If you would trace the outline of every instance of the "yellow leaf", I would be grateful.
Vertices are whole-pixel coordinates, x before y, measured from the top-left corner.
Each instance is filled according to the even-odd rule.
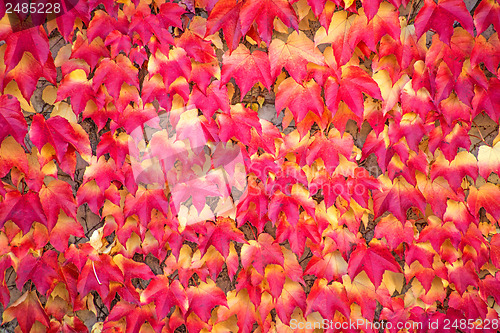
[[[357,15],[352,15],[347,17],[347,11],[338,11],[333,14],[329,27],[327,32],[324,27],[320,27],[317,31],[314,38],[315,45],[326,43],[331,43],[338,39],[346,40],[350,29]]]
[[[17,98],[20,103],[22,110],[31,113],[36,113],[35,109],[32,107],[31,103],[24,98],[16,82],[12,80],[7,85],[4,89],[4,94],[8,94],[12,95]]]
[[[382,281],[387,288],[391,296],[392,295],[393,295],[396,290],[399,294],[400,293],[404,284],[404,275],[405,274],[401,273],[393,272],[388,270],[384,272]]]
[[[309,13],[311,9],[311,8],[308,3],[307,0],[299,0],[299,1],[293,4],[293,5],[296,9],[297,14],[298,16],[298,20],[300,21],[306,17]]]
[[[54,108],[50,116],[51,118],[56,116],[60,116],[66,119],[70,122],[72,123],[76,123],[77,119],[75,114],[72,109],[71,105],[65,102],[61,101],[61,102],[56,103]]]
[[[478,158],[478,163],[479,173],[484,179],[488,179],[489,175],[493,172],[498,174],[500,169],[500,145],[498,142],[492,147],[488,147],[490,146],[483,145],[479,147]]]

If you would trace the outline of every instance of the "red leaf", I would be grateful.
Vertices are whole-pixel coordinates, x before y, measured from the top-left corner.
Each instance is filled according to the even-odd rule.
[[[243,35],[240,18],[243,1],[227,0],[216,1],[216,3],[212,10],[210,10],[210,14],[207,20],[207,29],[206,36],[213,34],[221,28],[223,29],[224,36],[229,47],[229,51],[233,51],[238,47],[245,47],[242,45],[238,45],[240,40]]]
[[[96,156],[98,159],[105,154],[109,154],[116,163],[119,168],[122,165],[128,152],[128,143],[129,138],[127,134],[122,132],[120,133],[116,131],[113,135],[111,132],[107,132],[102,135],[100,140],[97,146],[96,152]]]
[[[46,63],[49,57],[49,42],[45,30],[42,26],[35,28],[22,30],[14,33],[11,33],[6,40],[7,47],[5,53],[4,59],[6,67],[6,73],[15,68],[21,60],[25,52],[31,53],[38,63],[42,65]]]
[[[10,321],[14,319],[17,319],[19,326],[23,332],[30,332],[36,321],[48,327],[50,321],[39,300],[36,291],[28,291],[20,297],[20,298],[4,311],[2,324]]]
[[[462,0],[439,0],[437,4],[432,0],[425,0],[424,6],[419,12],[415,20],[416,34],[419,39],[427,30],[433,29],[438,32],[440,38],[444,43],[449,44],[451,36],[453,32],[453,27],[454,21],[458,21],[470,34],[473,34],[473,22],[471,16]]]
[[[185,50],[188,56],[198,62],[207,63],[213,61],[216,55],[210,41],[204,39],[187,29],[177,41],[176,39],[176,46]]]
[[[182,26],[181,16],[186,12],[183,8],[176,3],[163,3],[160,7],[159,15],[160,19],[166,27],[174,26],[175,27],[181,28]]]
[[[136,214],[138,216],[140,223],[146,226],[151,219],[151,212],[153,208],[156,209],[166,215],[168,214],[169,203],[166,197],[163,189],[149,189],[139,188],[135,195],[136,196],[128,195],[125,201],[124,212],[125,217],[131,216],[132,214]]]
[[[264,233],[259,235],[258,240],[250,240],[248,244],[244,244],[241,250],[241,262],[244,268],[246,269],[252,264],[256,271],[262,275],[264,275],[264,268],[269,264],[283,265],[284,261],[284,257],[280,247],[269,234]]]
[[[82,225],[73,217],[69,217],[64,214],[60,214],[57,222],[50,233],[50,242],[53,247],[60,252],[66,251],[68,247],[68,241],[71,235],[78,237],[85,237],[84,231]]]
[[[362,271],[365,271],[367,275],[376,287],[377,289],[379,287],[382,281],[382,277],[385,271],[388,270],[395,272],[400,272],[401,268],[387,248],[377,243],[367,247],[363,244],[358,244],[357,248],[354,250],[349,259],[348,266],[348,273],[352,280]]]
[[[487,213],[491,214],[495,220],[500,220],[500,189],[497,185],[490,183],[486,183],[477,189],[471,186],[469,195],[467,199],[467,203],[471,211],[478,217],[480,208],[483,207]]]
[[[323,113],[324,109],[324,105],[321,96],[321,88],[313,79],[302,84],[297,83],[294,79],[290,77],[285,80],[279,85],[277,94],[276,95],[275,106],[278,115],[284,108],[288,107],[292,113],[296,122],[301,122],[305,117],[309,111],[311,111],[320,117]]]
[[[209,279],[207,283],[199,282],[197,286],[190,286],[186,291],[188,297],[189,303],[189,307],[188,311],[186,315],[192,312],[196,314],[202,321],[207,322],[210,318],[212,309],[216,306],[221,305],[228,307],[226,297],[224,293],[220,288],[216,286],[214,282]]]
[[[448,265],[448,271],[449,281],[454,284],[457,291],[462,295],[467,291],[468,286],[478,287],[478,275],[471,260],[464,264],[460,261],[456,261],[453,265]]]
[[[294,311],[297,307],[301,309],[304,313],[306,310],[306,295],[304,291],[302,286],[297,282],[291,281],[290,279],[286,279],[281,295],[277,300],[275,309],[278,316],[281,321],[286,324],[289,324],[291,316]]]
[[[106,46],[110,46],[111,50],[111,57],[114,58],[122,51],[127,53],[131,50],[132,46],[130,37],[121,33],[119,30],[114,30],[106,37],[104,45]]]
[[[80,125],[70,123],[67,119],[57,116],[45,120],[41,114],[36,114],[33,118],[32,124],[30,130],[30,138],[34,145],[40,150],[42,150],[43,146],[48,143],[55,149],[58,162],[61,163],[65,160],[67,152],[72,152],[67,148],[70,145],[79,152],[82,157],[86,160],[90,157],[91,153],[90,141],[87,133],[82,128]]]
[[[222,75],[221,82],[222,84],[226,84],[233,76],[236,83],[240,88],[241,101],[249,90],[258,82],[261,82],[269,91],[273,82],[270,69],[269,58],[267,54],[261,51],[255,51],[251,53],[249,49],[241,43],[232,53],[226,52],[223,57]]]
[[[139,89],[138,74],[137,76],[138,70],[137,69],[128,58],[121,54],[120,54],[113,60],[106,58],[101,61],[95,71],[93,79],[93,88],[95,92],[102,83],[107,88],[108,94],[117,100],[119,97],[121,88],[123,83],[126,83]]]
[[[111,282],[114,281],[123,283],[124,279],[121,271],[113,261],[112,257],[106,254],[102,254],[96,255],[94,254],[89,257],[78,278],[77,286],[78,292],[82,295],[87,295],[92,290],[97,291],[103,300],[108,298],[108,296],[113,287]],[[113,297],[110,298],[110,303]]]
[[[294,32],[289,35],[286,43],[278,38],[274,39],[269,47],[269,55],[272,77],[274,79],[276,79],[284,67],[296,82],[300,82],[306,78],[307,72],[307,63],[313,63],[319,65],[325,65],[324,58],[321,52],[317,49],[312,41],[301,31],[300,33]]]
[[[61,180],[53,180],[45,186],[43,186],[39,193],[41,203],[46,216],[47,216],[47,227],[50,233],[56,223],[61,209],[70,217],[76,218],[76,214],[77,208],[76,203],[71,186],[68,183]]]
[[[155,301],[157,315],[160,319],[166,317],[170,312],[172,306],[177,306],[184,315],[188,309],[188,299],[183,286],[179,282],[178,280],[175,280],[170,283],[166,276],[161,275],[152,279],[147,288],[141,293],[141,304],[145,305]]]
[[[468,130],[462,124],[456,123],[452,130],[447,133],[443,133],[443,127],[441,126],[437,127],[429,133],[429,149],[433,154],[438,147],[439,147],[446,159],[451,162],[457,155],[458,148],[464,148],[468,151],[471,144],[470,138],[468,134]]]
[[[16,191],[6,193],[4,201],[0,203],[0,224],[2,228],[6,221],[11,220],[26,234],[30,229],[34,222],[38,222],[47,225],[47,220],[42,208],[38,194],[31,191],[25,194],[22,194]]]
[[[436,160],[431,167],[431,180],[434,181],[437,177],[441,176],[446,179],[452,188],[452,189],[456,190],[461,187],[462,181],[465,176],[469,176],[476,181],[478,174],[478,170],[476,157],[470,153],[465,151],[462,151],[457,154],[451,162],[449,162],[444,158],[443,154],[438,154]]]
[[[314,136],[314,140],[309,147],[306,157],[306,164],[312,164],[316,159],[321,158],[328,172],[333,172],[339,164],[339,154],[342,154],[346,159],[350,160],[353,147],[352,137],[345,134],[341,137],[340,133],[335,129],[331,129],[326,137],[323,132],[319,132]]]
[[[84,111],[89,100],[97,104],[95,105],[100,105],[104,102],[99,97],[99,95],[94,93],[91,82],[87,80],[87,74],[81,69],[76,69],[63,78],[57,91],[57,102],[69,97],[71,98],[71,104],[73,109],[77,115]]]
[[[166,54],[161,53],[163,50],[158,49],[149,59],[147,68],[149,73],[149,78],[153,77],[154,75],[158,73],[162,75],[165,87],[169,87],[171,83],[175,81],[178,77],[182,76],[189,80],[191,73],[191,62],[185,50],[181,48],[174,48]]]
[[[412,223],[410,221],[406,221],[404,225],[392,215],[387,216],[382,218],[376,226],[374,236],[379,239],[383,237],[386,239],[388,246],[390,250],[396,250],[397,247],[403,243],[412,244],[414,239],[414,232]]]
[[[496,31],[500,31],[500,5],[496,1],[492,0],[486,0],[480,2],[474,12],[474,22],[477,32],[478,36],[484,32],[492,23]]]
[[[45,63],[39,63],[30,52],[25,52],[20,62],[11,71],[7,72],[3,80],[4,81],[2,86],[6,86],[13,78],[15,80],[24,98],[28,101],[30,100],[36,88],[39,79],[43,77],[54,85],[57,85],[56,80],[57,72],[52,57],[49,57]]]
[[[103,39],[93,39],[92,42],[85,38],[79,33],[77,36],[76,40],[72,46],[72,54],[70,59],[83,59],[93,70],[101,58],[102,57],[109,58],[109,50],[105,46]]]
[[[315,204],[308,191],[304,189],[301,185],[297,184],[292,187],[290,195],[282,193],[280,190],[275,192],[272,197],[269,204],[269,210],[268,214],[271,221],[276,222],[278,219],[278,215],[282,212],[286,215],[288,222],[293,226],[297,226],[299,215],[299,206],[306,211],[309,215],[314,216]]]
[[[473,68],[477,65],[482,62],[490,72],[494,73],[498,67],[498,65],[500,62],[500,43],[497,32],[491,36],[487,41],[483,35],[478,35],[475,39],[475,43],[470,55],[470,63]]]
[[[47,291],[56,286],[59,281],[59,277],[57,272],[58,268],[57,259],[57,252],[53,251],[46,251],[41,257],[36,257],[31,254],[26,255],[19,263],[16,272],[17,275],[16,280],[16,284],[19,290],[23,290],[22,289],[27,280],[31,280],[36,285],[37,289],[42,295],[47,296]]]
[[[229,249],[230,241],[236,241],[240,243],[245,243],[245,239],[243,233],[238,229],[236,227],[233,220],[229,218],[219,217],[216,221],[215,225],[208,222],[206,223],[207,229],[202,240],[199,245],[200,250],[202,255],[203,256],[210,246],[214,246],[226,259],[229,254]]]
[[[307,308],[304,317],[306,317],[311,313],[315,311],[319,312],[323,318],[334,318],[336,310],[349,319],[350,313],[349,303],[345,288],[342,284],[336,281],[330,284],[329,285],[328,280],[319,277],[314,283],[307,298]]]
[[[153,306],[139,306],[130,303],[124,300],[121,300],[112,308],[103,326],[103,330],[116,329],[116,325],[112,322],[120,321],[125,317],[126,325],[126,333],[143,331],[142,330],[143,325],[147,322],[155,332],[160,330],[163,325],[157,317]]]
[[[362,117],[364,108],[363,103],[363,91],[373,97],[381,100],[382,98],[380,90],[377,84],[367,73],[357,66],[349,66],[344,68],[343,67],[341,80],[338,84],[338,91],[337,96],[332,98],[330,103],[326,102],[329,108],[333,105],[335,108],[340,100],[343,100],[347,105],[357,116]]]
[[[217,313],[218,322],[223,322],[229,319],[231,316],[236,315],[238,322],[238,326],[241,332],[247,333],[248,332],[252,332],[254,323],[257,321],[258,317],[257,317],[255,305],[251,303],[247,290],[242,290],[236,293],[234,290],[229,292],[227,297],[228,305],[228,309],[224,308],[220,308]]]
[[[189,103],[192,103],[196,108],[200,109],[207,118],[212,117],[216,111],[221,110],[228,113],[230,108],[227,87],[221,81],[215,80],[217,81],[212,81],[210,85],[206,89],[206,93],[202,92],[196,85],[192,90],[191,94],[189,97]]]
[[[24,117],[18,100],[14,96],[10,95],[0,95],[0,142],[2,142],[4,138],[8,136],[9,134],[13,136],[19,144],[24,145],[24,139],[27,133],[27,123]]]
[[[257,23],[259,34],[265,42],[269,45],[271,41],[274,20],[277,16],[286,26],[294,28],[297,32],[298,28],[298,21],[294,9],[287,0],[256,0],[254,1],[244,2],[241,9],[240,18],[242,34],[246,34],[254,21]]]
[[[409,184],[407,181],[400,177],[396,178],[392,183],[386,176],[380,176],[379,179],[383,188],[379,190],[374,190],[373,195],[375,216],[377,217],[381,215],[386,211],[390,212],[398,219],[402,222],[406,221],[406,212],[411,207],[415,207],[419,208],[421,212],[425,212],[425,199],[419,191]]]
[[[304,275],[313,275],[320,279],[326,279],[326,282],[329,282],[333,280],[339,280],[341,276],[347,273],[347,263],[342,257],[341,253],[338,251],[332,251],[334,252],[327,253],[322,257],[313,256],[309,262],[304,272]]]

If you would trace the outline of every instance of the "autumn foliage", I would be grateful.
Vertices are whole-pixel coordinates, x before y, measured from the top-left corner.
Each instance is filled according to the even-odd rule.
[[[498,179],[500,167],[500,70],[500,4],[495,0],[481,0],[472,8],[460,0],[290,0],[158,0],[78,0],[59,17],[23,17],[17,26],[0,2],[0,178],[0,296],[4,325],[17,318],[16,332],[293,332],[292,322],[358,321],[395,324],[385,332],[397,332],[396,323],[422,323],[408,332],[497,332],[500,309],[500,190]],[[334,332],[380,332],[371,326],[330,330]],[[492,132],[477,125],[478,121],[494,123]]]

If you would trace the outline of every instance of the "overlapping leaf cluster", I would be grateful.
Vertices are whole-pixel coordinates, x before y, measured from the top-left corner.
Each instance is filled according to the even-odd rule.
[[[500,113],[500,41],[496,32],[500,27],[500,5],[494,0],[484,0],[470,13],[461,0],[418,1],[276,0],[189,0],[178,2],[135,0],[80,0],[71,11],[39,27],[13,32],[3,7],[0,33],[0,115],[0,301],[4,308],[3,323],[18,319],[18,331],[83,332],[99,318],[93,332],[172,332],[186,329],[190,332],[287,332],[291,321],[350,321],[420,322],[419,332],[430,332],[429,321],[498,318],[500,297],[499,185],[500,149],[498,130],[483,134],[474,121],[480,116],[498,124]],[[161,165],[160,181],[146,181],[136,176],[148,166],[135,163],[147,144],[156,158],[175,155],[178,144],[199,150],[184,161],[189,181],[171,175],[175,163]],[[247,186],[210,185],[200,171],[223,169],[232,175],[238,166],[214,148],[218,143],[235,148],[242,157]],[[161,130],[151,139],[129,145],[136,129],[149,127]],[[217,215],[204,215],[215,204],[207,199],[216,191],[224,196],[215,203]],[[177,135],[171,136],[157,120],[165,114]],[[263,119],[268,106],[275,107],[276,117]],[[181,186],[171,191],[168,177],[174,177]],[[97,216],[98,223],[89,228],[87,216]],[[41,110],[34,107],[41,94],[44,104]]]

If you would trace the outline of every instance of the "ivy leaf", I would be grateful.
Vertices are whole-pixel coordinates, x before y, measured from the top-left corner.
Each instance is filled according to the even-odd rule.
[[[178,280],[175,280],[170,283],[167,277],[161,275],[152,279],[148,286],[141,294],[141,304],[148,304],[154,301],[156,308],[157,315],[159,318],[163,318],[169,314],[172,306],[178,306],[181,312],[184,314],[188,311],[188,299],[183,286],[182,286]]]
[[[341,276],[347,273],[347,262],[343,258],[339,251],[332,251],[334,252],[327,253],[322,257],[313,256],[309,262],[304,272],[304,275],[312,275],[317,276],[318,280],[323,279],[327,282],[340,279]],[[317,289],[321,289],[319,285]],[[321,282],[319,283],[327,285]]]
[[[105,154],[109,154],[116,163],[118,167],[122,166],[126,156],[128,152],[129,137],[126,133],[122,132],[116,132],[113,134],[110,132],[105,132],[101,137],[96,150],[96,156],[99,160],[100,157]]]
[[[373,195],[375,216],[380,216],[383,212],[387,211],[391,212],[394,216],[402,222],[406,222],[406,211],[411,207],[418,207],[423,213],[425,210],[425,199],[420,192],[400,176],[396,178],[392,183],[387,176],[380,176],[379,180],[382,186],[381,190],[374,190]]]
[[[326,98],[327,106],[330,107],[336,108],[340,100],[344,101],[353,113],[360,117],[363,117],[364,104],[363,91],[373,97],[381,100],[382,98],[380,90],[377,84],[367,73],[357,66],[347,66],[342,69],[342,75],[340,81],[334,78],[335,82],[333,81],[325,87],[325,95],[330,95]]]
[[[258,27],[258,31],[262,39],[269,45],[271,41],[274,20],[277,16],[286,26],[294,28],[298,32],[298,20],[294,10],[288,0],[257,0],[256,1],[244,2],[241,8],[240,18],[242,34],[246,34],[249,30],[253,22],[255,21]]]
[[[47,227],[50,233],[56,224],[60,211],[64,211],[69,217],[76,218],[76,214],[77,208],[76,203],[71,186],[66,182],[56,179],[43,186],[39,193],[41,203],[46,216],[47,216]]]
[[[306,295],[304,291],[302,286],[297,282],[295,282],[287,278],[283,287],[281,295],[276,302],[276,312],[279,318],[283,323],[287,324],[290,322],[291,316],[294,311],[297,307],[301,309],[304,313],[306,310]]]
[[[314,216],[314,210],[315,206],[313,201],[310,197],[309,192],[300,185],[296,184],[292,186],[290,195],[285,193],[285,194],[280,191],[275,192],[272,197],[269,204],[269,210],[268,214],[271,221],[277,221],[280,212],[284,212],[289,223],[293,226],[297,225],[299,218],[299,204],[309,215]]]
[[[272,77],[275,80],[281,72],[283,67],[287,70],[296,82],[300,82],[305,79],[307,72],[307,63],[313,63],[317,65],[325,65],[324,57],[311,40],[301,31],[299,33],[295,32],[289,35],[287,41],[285,42],[279,39],[274,39],[269,47],[269,55]]]
[[[217,1],[214,7],[210,12],[210,14],[207,20],[207,31],[205,37],[213,34],[217,31],[222,28],[226,40],[229,47],[229,51],[233,51],[237,48],[244,47],[242,44],[238,45],[240,40],[244,33],[242,30],[240,17],[241,13],[242,1],[228,0],[220,0],[222,1]]]
[[[465,148],[468,152],[471,142],[468,134],[468,130],[463,126],[458,123],[456,123],[452,130],[448,133],[444,132],[442,127],[435,127],[429,134],[429,150],[434,153],[437,148],[439,147],[446,159],[449,161],[453,160],[457,154],[458,147]]]
[[[85,39],[80,32],[77,36],[76,40],[72,46],[72,54],[70,59],[82,59],[89,65],[91,69],[94,69],[101,57],[109,57],[109,50],[105,46],[102,38],[96,38],[90,41],[86,38]]]
[[[91,254],[84,266],[80,275],[78,275],[77,289],[80,294],[87,295],[92,290],[97,291],[103,300],[108,299],[108,295],[112,290],[112,281],[123,283],[124,281],[123,274],[117,265],[113,261],[112,257],[106,254]],[[112,293],[112,297],[109,301],[109,303],[114,296]]]
[[[441,176],[447,180],[453,190],[457,190],[461,185],[464,177],[469,176],[476,181],[478,174],[478,169],[476,157],[470,153],[465,151],[462,151],[457,154],[451,162],[447,161],[442,153],[437,153],[436,161],[432,164],[430,172],[431,176],[431,181],[434,181],[437,177]]]
[[[11,95],[0,95],[0,142],[2,142],[4,138],[11,134],[19,144],[24,145],[24,139],[27,133],[27,123],[22,113],[19,101],[15,97]]]
[[[63,252],[68,249],[68,241],[71,235],[78,237],[86,237],[82,225],[73,217],[67,216],[65,213],[60,214],[56,224],[52,229],[50,233],[50,243],[57,251]]]
[[[438,33],[440,38],[444,43],[449,44],[453,30],[453,25],[456,20],[473,36],[473,21],[471,16],[462,0],[439,0],[437,4],[432,0],[425,0],[424,5],[417,15],[415,20],[416,34],[419,39],[427,30],[434,29]]]
[[[196,314],[202,321],[207,322],[210,318],[212,309],[216,306],[221,305],[228,307],[226,296],[222,290],[211,280],[207,280],[207,283],[203,282],[199,282],[197,286],[189,286],[186,291],[189,302],[189,308],[187,312],[187,315],[192,312]]]
[[[163,3],[160,7],[159,15],[160,19],[167,28],[171,26],[179,28],[183,27],[182,26],[182,14],[186,13],[185,9],[176,3]]]
[[[309,110],[320,117],[323,113],[324,109],[324,105],[321,96],[321,87],[313,80],[307,81],[301,84],[297,83],[293,78],[287,78],[279,85],[277,94],[276,95],[275,106],[278,115],[284,108],[288,107],[292,113],[296,122],[301,122],[306,116]]]
[[[156,314],[153,307],[149,305],[144,306],[140,306],[130,303],[125,300],[121,300],[111,309],[104,325],[103,324],[104,329],[112,327],[111,322],[119,321],[125,318],[127,332],[139,332],[143,326],[146,321],[151,326],[153,330],[159,330],[163,325],[156,316]]]
[[[343,66],[349,61],[352,56],[353,50],[351,41],[352,37],[349,32],[356,17],[356,15],[348,16],[347,11],[338,11],[334,13],[327,31],[321,26],[315,34],[314,41],[316,45],[327,43],[331,44],[331,45],[337,66]]]
[[[6,73],[15,68],[21,60],[25,52],[29,52],[39,64],[45,64],[49,57],[49,42],[45,30],[42,26],[31,29],[26,29],[10,34],[6,41],[7,46],[5,53],[4,59],[6,67]]]
[[[499,31],[500,27],[500,5],[496,1],[492,0],[486,0],[480,2],[474,12],[474,22],[477,32],[477,36],[481,35],[492,23],[496,31]]]
[[[267,54],[258,50],[251,53],[249,49],[241,43],[233,52],[229,53],[229,51],[224,54],[223,59],[221,83],[226,84],[233,76],[236,83],[240,88],[241,101],[249,90],[258,82],[261,82],[269,91],[273,82],[271,74],[269,59]]]
[[[377,224],[375,230],[374,237],[381,239],[383,236],[386,240],[390,250],[396,250],[397,247],[403,243],[412,244],[414,237],[414,232],[412,222],[406,221],[404,225],[397,219],[391,214],[382,218]]]
[[[454,265],[447,264],[449,281],[454,284],[457,291],[462,295],[466,291],[468,286],[472,286],[477,288],[479,279],[478,278],[477,273],[472,262],[473,261],[467,261],[465,264],[460,261],[455,261]]]
[[[217,321],[220,322],[228,320],[231,316],[236,315],[237,319],[238,326],[241,332],[251,332],[254,324],[258,319],[256,311],[255,306],[250,300],[247,290],[242,290],[238,292],[231,290],[227,296],[227,300],[228,308],[221,307],[217,312]]]
[[[241,250],[241,262],[244,268],[246,269],[252,264],[259,274],[264,275],[264,268],[269,264],[284,265],[284,256],[280,248],[279,244],[275,243],[273,238],[268,234],[264,233],[259,235],[258,240],[250,240],[248,244],[244,244]]]
[[[218,217],[215,224],[207,223],[207,229],[202,241],[199,243],[199,248],[203,256],[210,246],[214,246],[226,259],[229,254],[229,245],[231,240],[236,241],[240,243],[245,243],[244,234],[238,229],[236,227],[233,220],[229,218]]]
[[[438,217],[442,218],[446,210],[447,204],[447,200],[450,199],[456,201],[463,201],[465,197],[463,191],[459,189],[455,190],[452,189],[447,181],[442,177],[438,177],[431,180],[425,176],[421,174],[417,174],[417,186],[420,191],[423,195],[428,203],[430,203],[431,207],[433,211]],[[443,194],[447,194],[444,197]]]
[[[368,247],[362,243],[358,245],[351,255],[348,262],[348,273],[352,280],[362,271],[364,271],[377,289],[379,287],[382,281],[382,277],[385,271],[388,270],[395,272],[400,272],[401,268],[387,248],[379,243],[373,243]]]
[[[39,257],[29,254],[20,260],[19,265],[16,271],[17,276],[16,279],[16,285],[21,291],[26,281],[31,280],[36,285],[37,289],[42,295],[46,296],[49,289],[58,283],[59,278],[58,274],[57,253],[54,251],[48,251]]]
[[[134,196],[128,195],[125,201],[124,211],[125,217],[131,216],[132,214],[136,214],[143,225],[147,225],[151,219],[151,213],[152,209],[156,209],[166,215],[168,214],[169,203],[166,197],[163,189],[145,189],[140,187]]]
[[[211,83],[206,89],[205,93],[200,90],[197,86],[194,87],[189,98],[189,102],[193,104],[196,108],[200,109],[207,118],[213,116],[216,111],[220,109],[225,112],[228,112],[230,108],[228,96],[227,87],[219,81],[217,80]]]
[[[118,99],[119,97],[121,88],[123,83],[126,83],[139,89],[138,72],[137,68],[132,63],[130,59],[121,54],[120,54],[113,60],[106,58],[101,61],[95,71],[93,79],[93,88],[95,92],[102,83],[113,98]]]
[[[6,309],[3,314],[3,320],[2,324],[17,319],[19,326],[23,332],[30,332],[36,320],[48,328],[50,319],[43,308],[35,291],[27,291],[15,302]]]
[[[478,188],[472,187],[471,186],[469,195],[467,199],[467,203],[470,210],[476,215],[474,216],[479,216],[479,210],[483,206],[487,213],[491,214],[493,218],[498,220],[500,217],[500,201],[498,201],[500,198],[500,189],[496,184],[487,183]]]
[[[98,95],[95,94],[92,88],[92,80],[87,80],[87,75],[83,69],[76,69],[63,78],[57,91],[57,97],[56,101],[61,101],[68,97],[71,97],[71,105],[76,114],[79,114],[84,111],[88,102],[92,101],[98,105],[102,104],[102,101],[97,99]]]
[[[47,225],[47,219],[42,208],[42,207],[38,193],[29,191],[28,193],[22,194],[16,191],[5,193],[4,201],[0,203],[0,223],[2,227],[8,220],[12,220],[22,231],[24,236],[30,229],[33,223],[38,222]]]
[[[490,146],[483,145],[479,147],[478,158],[478,165],[479,173],[483,178],[487,180],[491,173],[496,172],[498,175],[500,168],[500,143],[497,142],[493,147],[488,147]]]
[[[327,279],[321,278],[315,279],[315,281],[307,298],[307,309],[303,316],[307,317],[311,313],[315,311],[319,312],[323,318],[334,318],[336,310],[347,318],[350,318],[350,312],[349,303],[345,288],[341,283],[335,281],[329,284]]]
[[[36,114],[33,118],[32,124],[30,130],[30,138],[34,145],[40,150],[42,150],[43,146],[48,143],[55,149],[57,159],[60,164],[65,160],[70,145],[79,152],[84,160],[88,160],[92,154],[88,135],[80,125],[71,123],[66,119],[59,116],[52,117],[47,120],[40,114]]]

